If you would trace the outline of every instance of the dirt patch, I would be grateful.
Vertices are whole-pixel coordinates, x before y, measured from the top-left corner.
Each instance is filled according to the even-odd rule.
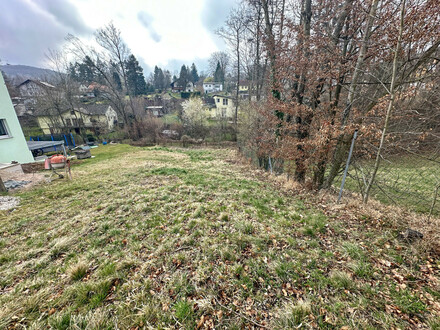
[[[6,186],[6,182],[10,181],[19,182],[27,182],[26,184],[19,187],[17,187],[9,188],[8,191],[27,190],[34,186],[43,182],[46,182],[44,173],[3,173],[2,175],[2,179]]]

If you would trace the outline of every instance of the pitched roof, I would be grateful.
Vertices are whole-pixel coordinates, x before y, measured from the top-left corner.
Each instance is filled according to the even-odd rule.
[[[32,82],[38,85],[49,88],[54,88],[56,87],[46,82],[37,80],[29,79],[26,80],[17,86],[18,89],[21,86]]]
[[[219,94],[215,94],[211,97],[215,98],[213,97],[220,97],[229,99],[234,100],[234,97],[230,96],[223,95]]]
[[[99,104],[93,103],[95,104],[84,104],[79,107],[74,109],[75,110],[87,115],[105,115],[106,112],[109,107],[112,107],[108,104]],[[45,109],[37,109],[34,111],[34,115],[39,116],[48,116],[48,115]],[[70,109],[66,109],[66,110],[62,112],[64,113],[72,110]]]
[[[80,107],[79,110],[80,111],[86,114],[91,115],[105,115],[106,112],[110,105],[108,104],[102,104],[95,103],[91,104],[85,104]],[[79,109],[74,109],[77,110]]]

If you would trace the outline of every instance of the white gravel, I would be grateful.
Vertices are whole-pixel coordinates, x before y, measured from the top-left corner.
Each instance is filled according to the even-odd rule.
[[[0,196],[0,210],[5,210],[12,209],[19,205],[20,200],[19,197],[5,196]]]

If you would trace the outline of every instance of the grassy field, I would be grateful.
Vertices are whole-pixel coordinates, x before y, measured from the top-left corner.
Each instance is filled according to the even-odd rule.
[[[58,329],[137,328],[302,328],[358,329],[389,328],[436,328],[440,327],[439,261],[417,251],[416,247],[398,240],[396,231],[387,226],[386,219],[373,219],[368,214],[352,222],[342,216],[329,217],[294,196],[287,194],[243,165],[237,164],[234,151],[219,149],[193,150],[158,148],[137,148],[124,145],[107,145],[91,150],[96,157],[73,166],[73,181],[59,180],[20,194],[21,206],[11,211],[0,211],[0,328],[54,328]]]
[[[376,177],[376,183],[372,186],[371,197],[388,204],[392,204],[405,207],[416,212],[426,213],[430,212],[436,189],[440,183],[440,166],[438,163],[414,156],[412,157],[397,157],[382,161]],[[346,189],[357,192],[360,192],[359,182],[362,184],[362,173],[360,170],[356,171],[352,165],[349,171],[351,176],[347,178],[346,185]],[[357,165],[364,170],[371,171],[373,167],[373,162],[365,162],[357,163]],[[433,215],[440,215],[440,191],[433,209]],[[336,185],[338,189],[340,185],[340,179]],[[370,177],[367,174],[366,178]]]

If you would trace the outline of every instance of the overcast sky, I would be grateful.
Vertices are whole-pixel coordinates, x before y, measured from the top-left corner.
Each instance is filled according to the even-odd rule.
[[[45,54],[50,49],[57,49],[64,41],[65,36],[69,33],[84,39],[92,38],[94,31],[111,21],[121,30],[124,39],[145,70],[149,73],[155,65],[175,71],[183,64],[190,65],[194,61],[201,71],[206,69],[207,59],[212,52],[225,49],[225,45],[214,33],[215,29],[221,26],[237,0],[0,0],[0,59],[2,64],[9,63],[45,67]]]

